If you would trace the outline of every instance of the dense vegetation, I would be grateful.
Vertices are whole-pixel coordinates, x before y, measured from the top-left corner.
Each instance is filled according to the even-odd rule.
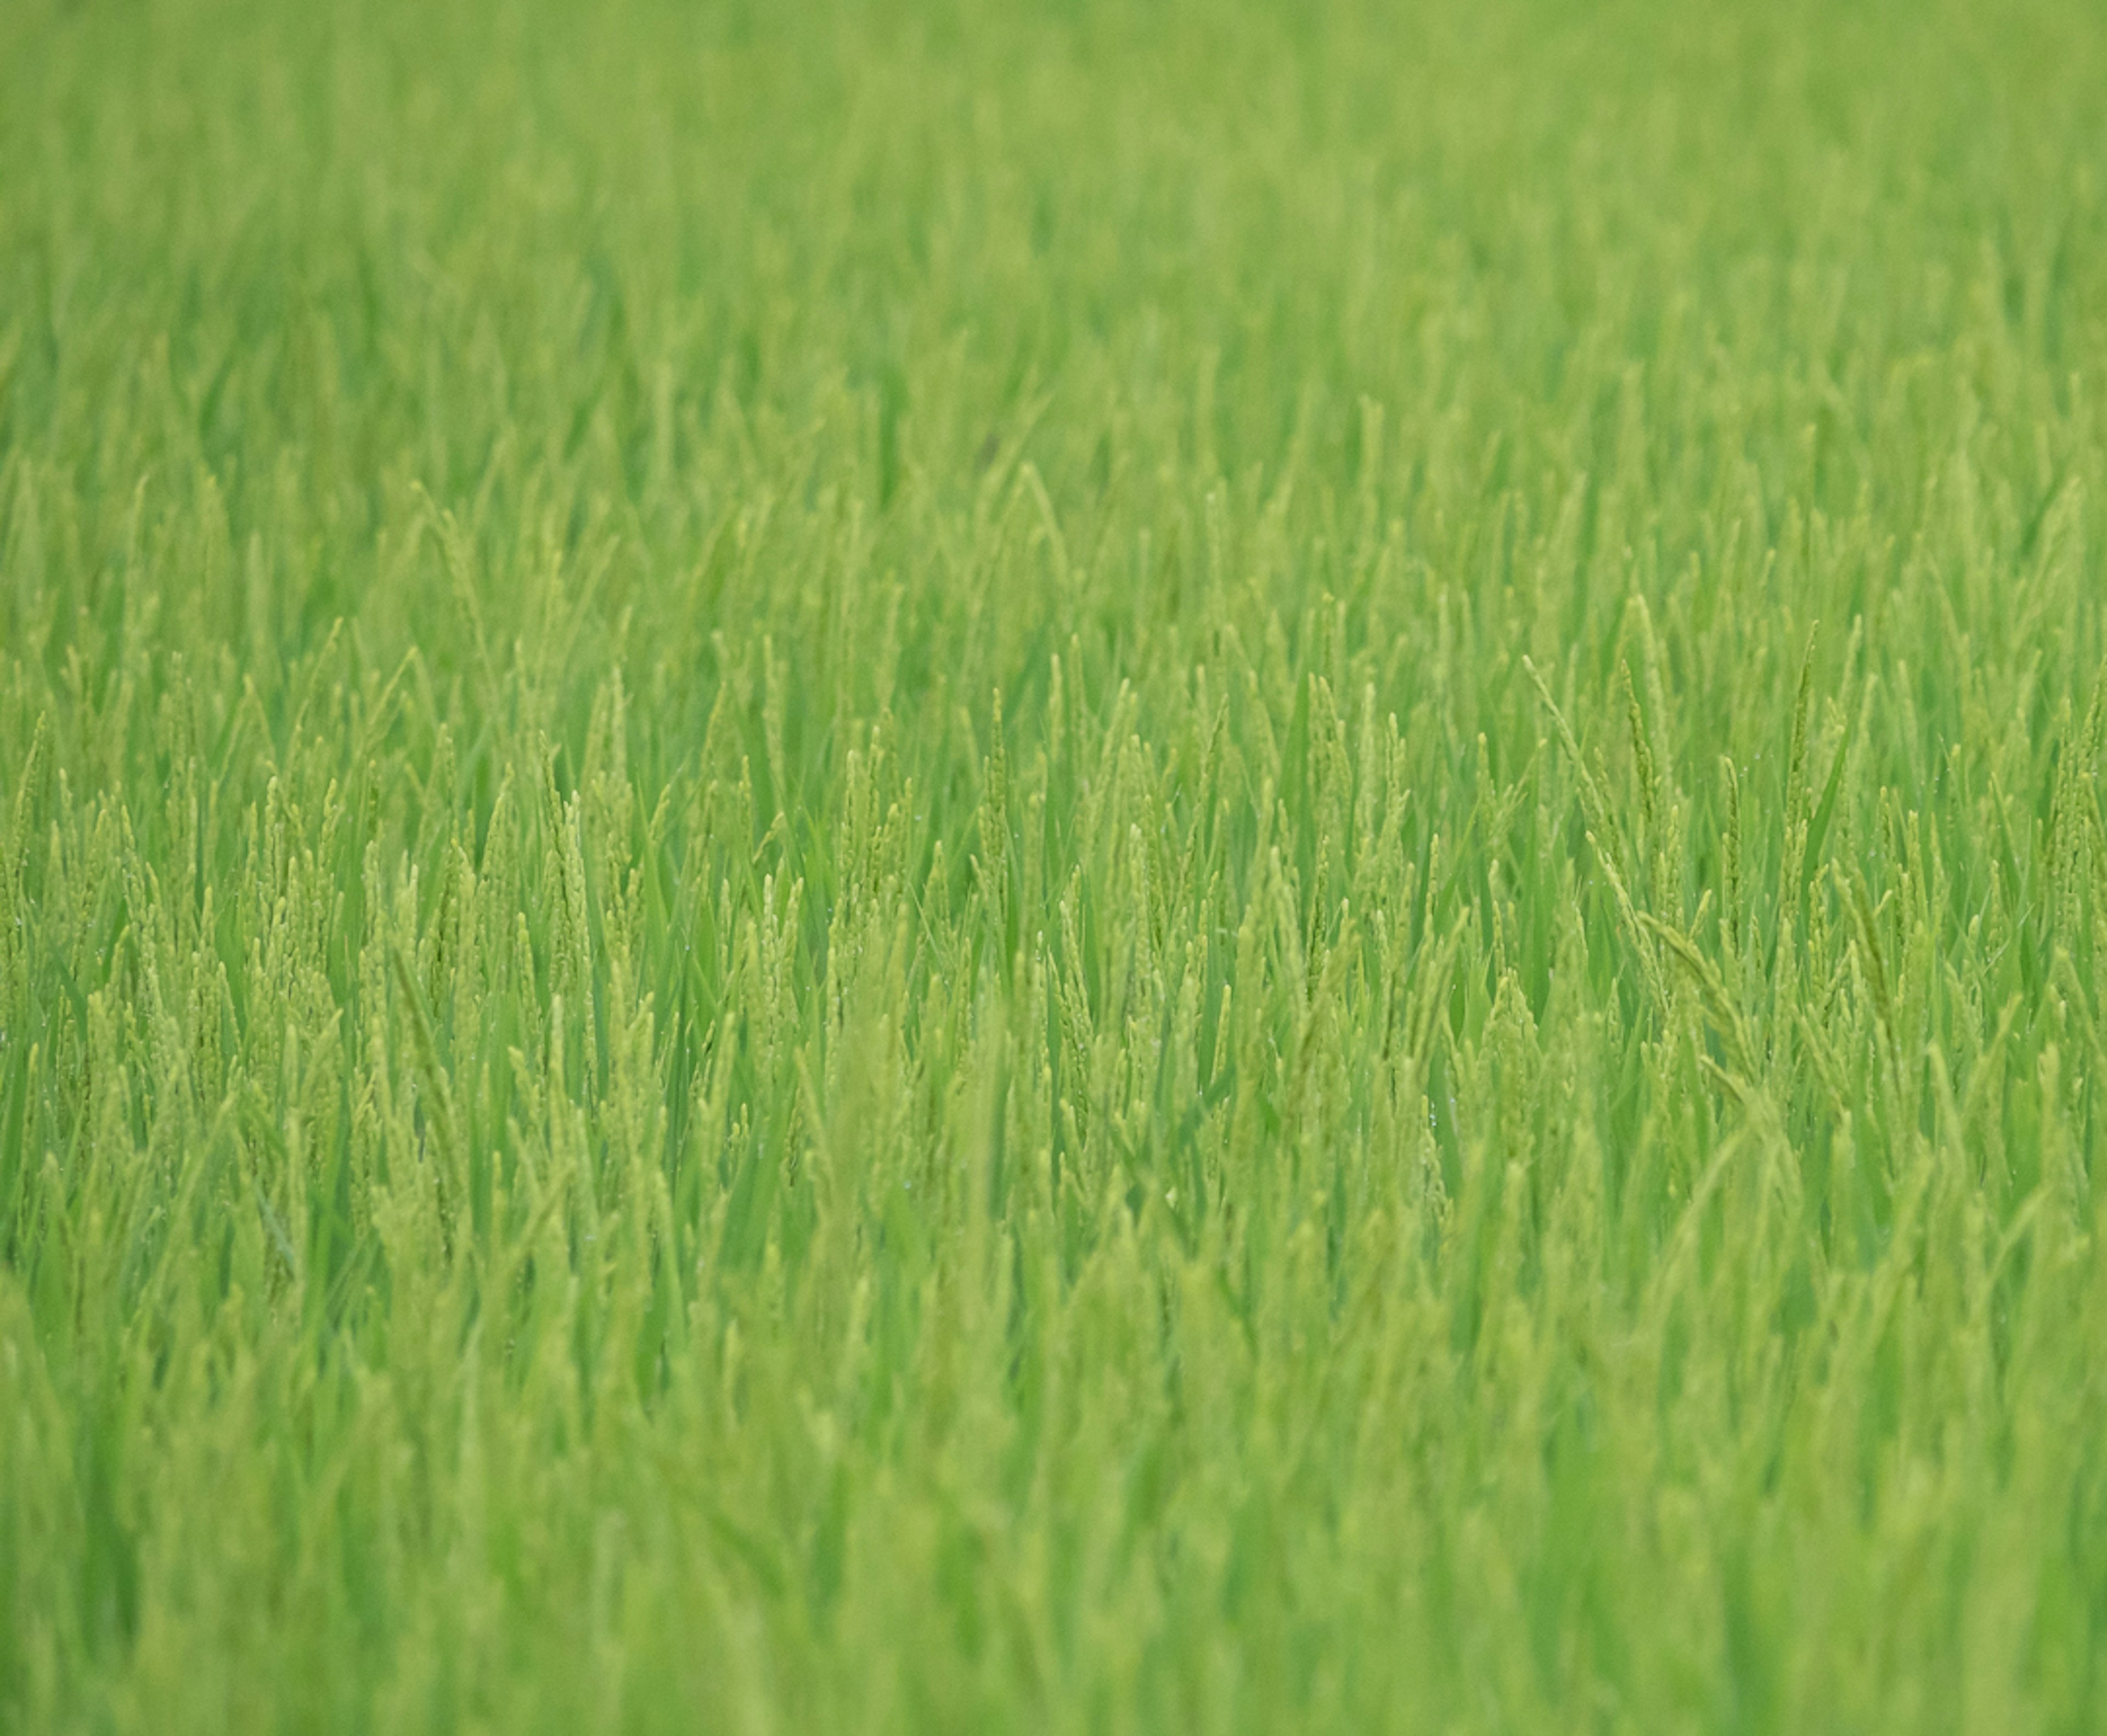
[[[2096,1068],[2107,1037],[2102,501],[2107,499],[2107,18],[2087,6],[1544,4],[479,5],[19,0],[0,10],[0,1725],[11,1730],[2084,1731],[2107,1704],[2107,1264]]]

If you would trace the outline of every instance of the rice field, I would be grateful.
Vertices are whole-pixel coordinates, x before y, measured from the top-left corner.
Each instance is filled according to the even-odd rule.
[[[2094,1732],[2107,1724],[2107,14],[2073,0],[1590,3],[544,0],[16,0],[0,10],[0,1728],[11,1732]]]

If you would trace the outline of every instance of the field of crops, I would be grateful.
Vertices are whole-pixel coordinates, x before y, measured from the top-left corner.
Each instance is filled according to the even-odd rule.
[[[0,1729],[11,1732],[2051,1732],[2107,1720],[2107,15],[2078,0],[1769,4],[953,0],[17,0],[0,8]]]

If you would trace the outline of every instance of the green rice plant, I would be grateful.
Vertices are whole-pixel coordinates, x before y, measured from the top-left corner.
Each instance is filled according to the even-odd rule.
[[[1146,3],[263,7],[248,0],[25,0],[0,12],[0,1728],[19,1730],[2091,1731],[2107,1702],[2107,1230],[2094,1185],[2107,1003],[2107,568],[2106,22],[2069,0],[1903,7]]]

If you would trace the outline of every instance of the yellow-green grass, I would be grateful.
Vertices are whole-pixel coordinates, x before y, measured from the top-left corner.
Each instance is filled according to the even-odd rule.
[[[10,1731],[2095,1731],[2107,1706],[2107,1247],[2096,1182],[2107,1008],[2106,648],[2107,17],[2091,4],[964,4],[14,2],[0,8],[0,1727]]]

